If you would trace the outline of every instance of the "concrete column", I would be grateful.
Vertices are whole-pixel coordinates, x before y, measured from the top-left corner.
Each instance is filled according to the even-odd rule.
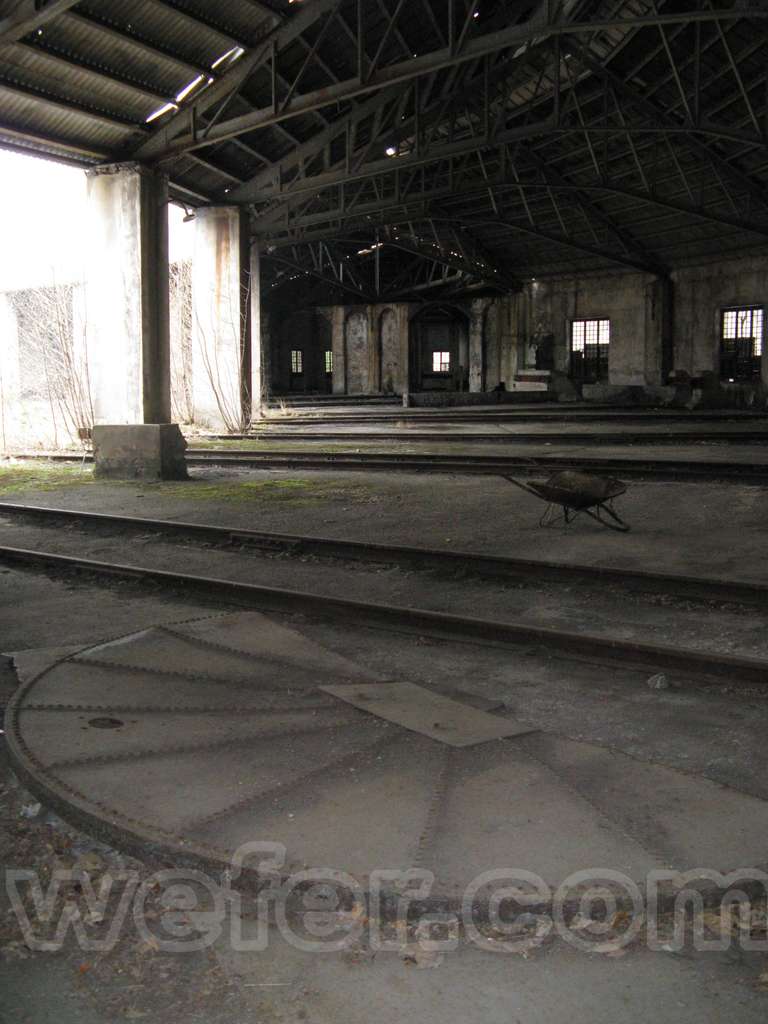
[[[86,271],[86,307],[89,362],[96,423],[125,424],[164,423],[170,422],[170,377],[167,182],[165,175],[137,164],[103,165],[87,172],[89,246]]]
[[[250,335],[252,308],[250,280],[251,274],[251,258],[245,214],[237,207],[211,207],[198,210],[195,219],[195,241],[192,277],[193,325],[193,383],[195,422],[203,426],[234,432],[246,429],[250,419],[251,364]],[[261,359],[256,359],[260,390]]]
[[[250,338],[246,340],[246,364],[250,363],[250,382],[247,395],[245,412],[250,421],[260,419],[266,406],[271,375],[271,359],[268,323],[266,314],[262,314],[260,282],[260,251],[258,243],[254,242],[250,248],[250,278],[249,285],[250,315]]]
[[[483,347],[483,336],[484,314],[489,303],[481,298],[472,301],[470,310],[468,348],[469,370],[469,392],[478,392],[482,391]]]
[[[332,335],[333,367],[332,386],[334,394],[346,394],[347,385],[346,351],[345,336],[346,307],[334,306],[332,312],[332,319],[331,323]]]

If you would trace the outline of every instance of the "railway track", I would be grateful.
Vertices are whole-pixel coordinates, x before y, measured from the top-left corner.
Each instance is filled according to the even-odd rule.
[[[331,442],[353,444],[357,442],[376,443],[438,443],[485,444],[630,445],[638,444],[649,445],[713,443],[730,444],[768,444],[768,430],[720,432],[716,431],[636,433],[625,432],[613,433],[566,433],[562,434],[503,432],[454,433],[443,431],[413,431],[409,429],[347,433],[342,431],[275,429],[254,432],[248,435],[211,435],[209,440],[248,440],[264,442]]]
[[[716,679],[762,686],[768,684],[768,660],[619,639],[521,623],[476,618],[417,608],[340,598],[315,592],[244,583],[229,579],[195,575],[38,550],[5,546],[0,547],[0,563],[42,571],[80,574],[107,580],[126,579],[202,596],[227,604],[351,621],[359,625],[456,641],[516,647],[523,645],[542,653],[641,670],[670,672],[696,680]],[[195,524],[86,513],[69,510],[3,505],[1,513],[47,520],[51,525],[66,518],[80,525],[115,527],[232,543],[253,544],[256,548],[299,554],[312,554],[361,561],[388,561],[393,564],[455,572],[465,568],[477,575],[549,582],[619,583],[627,588],[712,601],[731,601],[766,607],[767,587],[762,585],[652,573],[544,563],[459,552],[449,552],[239,530]]]
[[[188,449],[186,459],[188,465],[238,469],[322,470],[401,473],[406,472],[469,475],[540,475],[568,469],[642,479],[676,481],[734,481],[744,484],[768,484],[768,462],[663,459],[608,457],[581,455],[571,456],[538,454],[534,456],[425,454],[406,453],[308,452],[235,450]],[[77,464],[93,462],[92,456],[63,453],[46,454],[26,453],[15,457],[22,460]]]
[[[543,583],[618,585],[629,591],[668,595],[679,598],[753,605],[768,608],[768,584],[733,581],[710,577],[691,576],[489,555],[472,552],[364,542],[307,535],[285,534],[171,520],[162,520],[11,503],[0,503],[0,514],[53,526],[65,523],[92,529],[109,528],[143,534],[154,533],[180,540],[197,540],[228,547],[237,543],[262,552],[297,557],[308,556],[377,564],[485,579]]]
[[[692,412],[667,410],[647,412],[613,408],[600,410],[584,409],[565,411],[560,407],[549,409],[524,410],[439,412],[404,409],[398,411],[366,412],[319,411],[312,415],[300,413],[288,416],[274,415],[258,421],[255,427],[272,426],[308,426],[349,424],[436,423],[559,423],[566,424],[589,423],[625,423],[636,424],[750,422],[768,423],[768,415],[765,411],[757,412],[728,410]],[[220,435],[228,437],[236,436],[247,437],[251,434],[236,435]]]
[[[759,483],[768,483],[768,463],[665,459],[548,455],[535,456],[422,454],[406,453],[378,454],[351,452],[326,453],[229,450],[224,453],[191,448],[187,454],[187,464],[232,467],[295,469],[336,469],[368,471],[475,474],[486,475],[537,474],[569,469],[600,473],[619,474],[626,477],[674,480],[734,480]]]

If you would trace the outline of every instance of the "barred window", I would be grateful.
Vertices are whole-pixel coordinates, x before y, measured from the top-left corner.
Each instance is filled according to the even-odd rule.
[[[720,365],[721,379],[731,382],[759,378],[763,345],[764,311],[762,306],[731,307],[722,311]]]
[[[294,374],[299,374],[303,373],[303,352],[300,350],[291,350],[291,372]]]
[[[578,319],[571,322],[571,376],[584,382],[608,380],[608,354],[610,342],[610,321],[606,318],[596,318],[592,319]]]
[[[333,354],[332,350],[326,350],[324,354],[325,373],[328,374],[333,372]]]

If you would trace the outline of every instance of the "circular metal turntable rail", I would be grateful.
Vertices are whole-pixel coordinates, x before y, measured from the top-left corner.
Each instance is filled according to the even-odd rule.
[[[285,873],[328,869],[349,874],[367,891],[374,872],[420,870],[434,875],[431,899],[445,907],[459,907],[467,887],[485,872],[514,868],[532,871],[553,888],[580,869],[609,869],[641,881],[653,869],[756,866],[765,860],[768,802],[618,751],[539,732],[456,748],[357,709],[318,690],[319,685],[377,681],[369,671],[255,612],[238,612],[148,630],[63,656],[53,654],[49,664],[19,688],[7,710],[6,727],[12,761],[29,788],[66,818],[122,849],[222,871],[246,842],[278,843],[286,849]]]

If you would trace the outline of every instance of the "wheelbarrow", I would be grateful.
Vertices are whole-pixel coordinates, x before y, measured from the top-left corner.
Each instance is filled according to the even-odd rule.
[[[604,527],[626,533],[631,528],[621,518],[613,507],[614,499],[626,492],[626,486],[621,480],[575,471],[567,470],[555,473],[546,480],[527,483],[505,475],[506,480],[547,503],[547,507],[540,520],[539,526],[550,526],[562,521],[567,526],[580,514],[584,513]]]

